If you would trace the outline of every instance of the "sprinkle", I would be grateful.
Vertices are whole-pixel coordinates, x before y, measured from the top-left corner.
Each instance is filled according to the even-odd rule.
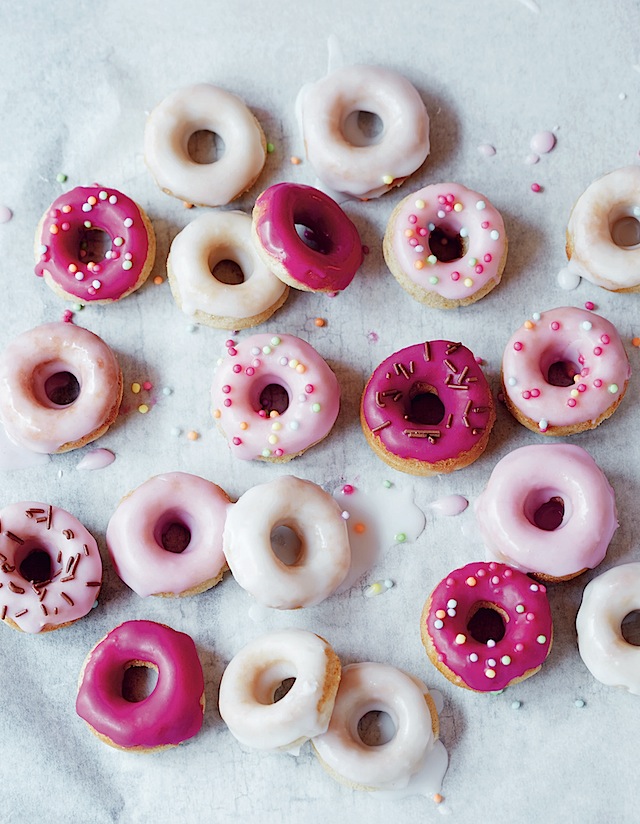
[[[465,278],[463,282],[465,286],[469,288],[472,286],[473,286],[474,281],[470,278],[468,277],[466,278]]]
[[[469,656],[469,660],[473,663],[477,662],[478,660],[478,655],[475,653],[471,653]]]
[[[68,178],[66,174],[62,173],[58,173],[56,176],[56,181],[59,183],[64,183],[66,182]]]
[[[141,390],[141,385],[137,382],[135,382],[131,384],[131,390],[134,394],[138,394]]]
[[[476,204],[476,209],[480,211],[484,210],[486,207],[486,202],[483,200],[478,200]]]
[[[415,207],[420,210],[425,208],[425,201],[422,199],[417,199],[415,202]]]
[[[591,301],[586,301],[584,305],[587,310],[591,311],[595,309],[595,304]]]
[[[464,634],[460,633],[456,635],[455,639],[455,643],[458,645],[463,645],[466,641],[466,637]]]
[[[434,622],[434,628],[437,629],[441,629],[445,626],[444,625],[443,621],[440,619],[436,619]]]
[[[342,489],[342,493],[346,495],[350,495],[354,493],[355,492],[355,488],[350,484],[345,484]]]
[[[539,430],[542,432],[546,432],[548,428],[548,421],[545,419],[541,419],[538,424]]]
[[[435,793],[433,796],[433,801],[437,804],[441,804],[444,800],[443,796],[439,793]]]
[[[638,347],[640,347],[640,337],[634,337],[632,340],[632,345],[637,348]]]
[[[453,207],[453,210],[456,212],[460,212],[463,210],[463,206],[461,203],[457,202],[456,202]]]
[[[290,163],[293,165],[300,165],[301,161],[301,159],[297,156],[291,156],[290,159]]]
[[[376,596],[380,594],[384,591],[383,586],[380,582],[375,582],[375,583],[366,588],[364,593],[365,597],[372,597]]]
[[[154,277],[153,282],[156,285],[161,285],[164,281],[163,277],[159,275],[158,275]]]
[[[531,183],[531,191],[535,193],[538,193],[542,191],[542,187],[537,183],[533,183],[532,185]]]
[[[574,702],[574,706],[577,708],[584,708],[585,706],[585,701],[581,699],[576,699]]]
[[[394,179],[392,176],[387,174],[388,175],[383,175],[382,180],[382,182],[386,185],[390,185],[393,183],[393,179]]]
[[[589,321],[583,321],[581,324],[581,328],[586,331],[590,331],[592,328],[592,323]]]
[[[613,383],[608,386],[608,390],[611,394],[615,394],[618,392],[619,388],[617,384]]]
[[[500,658],[502,665],[510,665],[512,660],[510,656],[506,655],[505,655]]]
[[[525,609],[524,605],[520,604],[517,604],[515,610],[516,608],[516,612],[520,614],[524,613]]]
[[[528,320],[523,323],[525,329],[530,330],[534,328],[534,324],[532,321]]]
[[[511,709],[515,710],[519,709],[522,705],[521,701],[517,700],[513,700],[511,704]]]
[[[406,534],[401,532],[402,533],[397,533],[394,537],[395,542],[398,543],[403,543],[407,540],[407,536]]]
[[[314,323],[316,327],[323,327],[327,324],[326,323],[325,319],[319,317],[315,318]]]
[[[138,406],[138,412],[142,414],[146,414],[149,410],[149,406],[146,404],[142,404]]]
[[[366,526],[363,522],[359,522],[355,524],[353,528],[357,535],[358,534],[363,534],[366,530]]]
[[[195,441],[199,439],[199,437],[200,437],[198,432],[194,430],[190,430],[187,434],[187,439],[191,441]]]
[[[455,609],[458,605],[458,604],[457,600],[453,599],[449,599],[447,603],[447,608],[451,609]]]
[[[316,403],[312,404],[311,408],[314,413],[317,413],[321,411],[321,406],[319,403]]]
[[[350,513],[345,510],[341,512],[341,516],[343,519],[344,520],[349,520],[350,516]]]
[[[537,636],[536,641],[540,644],[545,644],[547,640],[547,639],[545,635],[542,634]]]
[[[496,240],[498,240],[500,236],[499,232],[496,230],[492,230],[490,234],[491,239]]]
[[[496,672],[495,674],[495,670],[491,669],[487,669],[484,674],[487,678],[491,679],[495,678]]]
[[[392,487],[392,482],[388,480],[384,480],[382,483],[385,488],[387,488],[387,489]]]
[[[524,348],[522,342],[518,341],[516,341],[513,345],[513,349],[516,351],[520,351]]]
[[[131,261],[129,260],[125,260],[122,264],[122,269],[126,271],[130,270],[131,269],[133,265]]]
[[[476,586],[477,582],[476,578],[472,576],[471,576],[466,579],[466,583],[469,587],[473,587]]]

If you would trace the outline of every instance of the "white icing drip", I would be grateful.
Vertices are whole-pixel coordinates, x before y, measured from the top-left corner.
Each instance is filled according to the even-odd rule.
[[[26,469],[44,465],[50,461],[50,456],[47,454],[34,452],[18,444],[10,438],[7,434],[4,426],[0,422],[0,471],[7,470]]]
[[[560,270],[557,277],[558,285],[563,289],[567,291],[575,290],[579,284],[581,279],[581,275],[571,263],[570,261],[569,264]]]
[[[398,800],[409,796],[422,795],[426,797],[431,797],[441,791],[442,783],[448,767],[448,753],[443,743],[439,739],[426,754],[423,763],[417,772],[412,775],[407,785],[396,789],[377,791],[376,797],[386,799]]]
[[[329,74],[337,69],[341,68],[345,65],[344,54],[339,39],[335,34],[331,34],[328,38],[327,43],[328,55],[327,74]]]
[[[441,514],[447,516],[456,516],[465,511],[469,503],[465,497],[453,493],[452,495],[444,496],[430,503],[429,507]]]
[[[76,466],[76,470],[98,470],[106,467],[115,461],[115,454],[110,450],[103,448],[98,448],[88,452]]]

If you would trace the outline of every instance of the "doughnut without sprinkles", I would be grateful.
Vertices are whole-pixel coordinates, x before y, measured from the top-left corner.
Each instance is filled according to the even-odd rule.
[[[429,153],[429,118],[424,104],[417,90],[406,78],[392,70],[375,66],[356,65],[339,68],[301,90],[299,101],[302,131],[307,157],[320,181],[332,190],[359,199],[375,198],[398,186],[422,165]],[[361,112],[375,114],[382,122],[382,131],[377,139],[362,146],[361,134],[353,135],[349,122]]]
[[[154,108],[147,120],[144,136],[145,161],[158,186],[166,193],[195,205],[218,206],[227,204],[248,190],[258,178],[266,160],[266,142],[261,126],[241,99],[235,95],[211,84],[199,83],[174,91]],[[198,163],[189,155],[189,139],[199,131],[207,131],[219,136],[224,142],[224,153],[212,163]]]
[[[509,453],[496,465],[483,492],[476,500],[475,511],[478,528],[491,558],[511,565],[542,580],[566,580],[598,565],[604,558],[609,544],[618,525],[614,493],[604,474],[585,450],[573,444],[539,444],[522,447]]]
[[[224,671],[220,685],[219,700],[220,714],[234,737],[244,745],[259,750],[296,750],[305,741],[326,731],[334,705],[335,695],[339,685],[341,668],[339,659],[329,644],[317,634],[299,629],[286,629],[268,633],[250,642],[235,655]],[[283,682],[290,679],[295,680],[288,692],[277,701],[276,694]]]
[[[194,643],[190,636],[159,623],[145,620],[133,620],[121,624],[110,632],[90,651],[80,672],[76,712],[102,741],[116,748],[142,753],[173,747],[194,736],[202,726],[205,701],[203,672]],[[123,683],[127,669],[140,666],[149,667],[157,671],[157,682],[151,693],[140,701],[129,701],[123,694]]]
[[[584,663],[595,679],[608,686],[617,687],[635,695],[640,695],[640,647],[627,641],[622,633],[623,620],[631,613],[640,611],[640,562],[633,562],[611,568],[588,583],[584,590],[581,604],[576,619],[579,652]]]
[[[46,324],[24,332],[11,341],[0,356],[0,417],[10,439],[32,451],[42,453],[59,453],[78,448],[100,437],[116,419],[122,396],[122,374],[116,358],[105,342],[94,333],[70,323],[59,322]]]

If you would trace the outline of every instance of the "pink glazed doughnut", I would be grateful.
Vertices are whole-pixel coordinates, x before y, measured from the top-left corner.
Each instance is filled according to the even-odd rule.
[[[523,573],[501,563],[473,562],[452,572],[437,585],[424,606],[421,622],[422,642],[431,661],[446,678],[456,685],[478,692],[499,691],[536,673],[548,656],[552,642],[552,619],[544,585],[536,583]]]
[[[125,496],[110,519],[106,534],[107,547],[114,567],[121,579],[139,595],[186,596],[200,593],[217,585],[227,567],[222,547],[222,536],[225,522],[231,503],[226,493],[215,484],[198,476],[182,472],[173,472],[153,477]]]
[[[258,252],[266,265],[285,283],[300,290],[316,292],[336,292],[348,287],[363,260],[362,243],[356,227],[337,203],[324,193],[310,186],[287,183],[279,183],[269,188],[258,197],[253,213],[253,235]],[[305,227],[306,242],[297,234],[296,225]]]
[[[436,340],[410,346],[393,354],[378,366],[366,385],[362,398],[360,416],[362,428],[369,445],[378,456],[393,468],[415,475],[430,475],[450,472],[465,467],[477,459],[486,447],[496,417],[491,390],[471,351],[458,342]]]
[[[501,215],[484,196],[457,183],[443,183],[428,186],[410,195],[400,202],[391,215],[384,239],[383,250],[388,267],[403,288],[415,299],[429,306],[448,309],[470,304],[482,298],[500,282],[507,256],[507,237]]]
[[[597,566],[604,558],[609,544],[618,525],[614,492],[604,474],[585,450],[578,446],[567,444],[539,444],[519,448],[505,456],[494,468],[486,488],[476,500],[475,511],[479,531],[491,558],[511,565],[544,581],[567,580]]]
[[[175,746],[195,735],[202,726],[205,701],[203,672],[194,643],[190,636],[153,621],[135,620],[122,623],[106,635],[90,652],[80,674],[76,706],[76,712],[102,741],[118,749],[140,752],[148,752]],[[122,695],[123,681],[126,670],[137,666],[146,666],[157,671],[157,683],[150,695],[141,701],[131,702]]]
[[[515,332],[506,345],[502,365],[502,381],[506,406],[513,416],[530,430],[551,436],[564,436],[595,428],[615,411],[624,396],[631,372],[629,361],[617,330],[607,319],[584,309],[564,307],[534,314]]]
[[[140,287],[150,274],[155,258],[155,236],[151,223],[142,208],[120,191],[95,184],[87,187],[77,187],[57,198],[45,213],[37,228],[35,245],[36,259],[36,275],[43,277],[48,286],[62,298],[85,303],[107,304],[125,297]],[[102,261],[93,261],[83,246],[90,232],[104,231],[110,238],[111,246]]]
[[[227,438],[233,454],[244,460],[259,459],[275,462],[284,462],[302,454],[305,450],[321,441],[330,431],[338,415],[340,403],[340,388],[335,374],[311,345],[292,335],[256,334],[237,344],[227,340],[227,355],[218,361],[211,390],[213,416],[222,432]]]

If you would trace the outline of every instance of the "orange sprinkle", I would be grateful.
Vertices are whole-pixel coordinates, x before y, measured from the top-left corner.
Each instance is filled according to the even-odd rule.
[[[419,270],[420,270],[424,268],[424,262],[421,260],[417,260],[416,262],[415,260],[414,267]]]
[[[362,534],[366,531],[366,527],[364,523],[359,522],[354,525],[354,531],[358,534]]]
[[[301,163],[301,159],[299,157],[295,156],[291,156],[290,161],[292,165],[298,165]]]
[[[529,330],[534,328],[534,325],[532,321],[528,320],[524,322],[524,328],[528,329]]]
[[[158,275],[159,276],[155,276],[153,280],[154,284],[159,285],[163,283],[164,281],[163,277]]]
[[[194,208],[194,205],[195,204],[184,201],[183,204],[184,208],[186,209],[190,209]]]
[[[632,340],[632,345],[635,347],[640,347],[640,337],[634,337]]]
[[[57,234],[59,230],[58,231],[58,227],[56,224],[52,224],[49,228],[49,232],[52,234]]]
[[[199,437],[199,433],[193,430],[192,430],[188,432],[186,437],[191,441],[196,441]]]
[[[323,318],[317,317],[314,322],[317,327],[323,327],[326,325],[326,321]]]
[[[239,424],[239,428],[242,430],[246,430],[248,427],[248,423],[243,421]],[[218,411],[220,410],[215,410]]]
[[[476,578],[472,576],[471,576],[466,579],[466,583],[469,587],[473,587],[476,586],[477,582]]]
[[[433,795],[433,801],[437,804],[441,804],[444,799],[442,795],[438,793],[437,793]]]
[[[218,409],[214,409],[212,415],[213,413],[213,417],[217,419],[221,417],[221,411]]]
[[[271,410],[269,417],[272,418],[279,417],[279,412],[276,410]]]

